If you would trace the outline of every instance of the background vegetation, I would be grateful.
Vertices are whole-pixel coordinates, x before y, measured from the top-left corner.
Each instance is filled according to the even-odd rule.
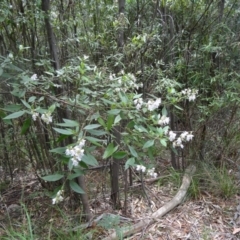
[[[132,0],[86,0],[82,1],[16,0],[5,0],[0,2],[0,132],[0,161],[2,169],[13,181],[15,169],[26,170],[36,175],[43,188],[49,190],[51,198],[56,198],[58,190],[64,190],[67,196],[73,191],[80,193],[86,219],[91,219],[87,192],[91,194],[91,189],[86,189],[84,175],[89,168],[100,165],[110,169],[111,197],[113,208],[120,209],[123,194],[127,200],[127,186],[131,185],[132,171],[136,165],[144,165],[148,170],[157,166],[163,156],[167,156],[171,161],[171,166],[176,170],[184,169],[188,164],[193,163],[205,170],[195,183],[199,184],[208,176],[212,185],[222,182],[216,193],[227,197],[235,192],[227,170],[229,166],[237,168],[239,157],[239,75],[239,39],[240,3],[236,0],[166,0],[162,1]],[[67,148],[76,146],[78,139],[86,139],[84,150],[85,154],[79,165],[74,167],[69,157],[65,153]],[[179,135],[184,131],[192,132],[194,136],[192,143],[185,143],[183,148],[178,146],[174,148],[166,132],[171,130]],[[161,98],[161,104],[152,113],[146,108],[136,109],[136,102],[141,98],[145,103]],[[198,91],[195,101],[189,101],[188,97],[180,92],[185,89]],[[170,118],[170,122],[159,126],[158,121],[162,116]],[[125,188],[125,196],[119,189],[119,184]],[[119,175],[123,175],[125,180],[119,183]],[[196,189],[192,191],[195,198],[198,193]],[[43,115],[50,121],[43,120]]]

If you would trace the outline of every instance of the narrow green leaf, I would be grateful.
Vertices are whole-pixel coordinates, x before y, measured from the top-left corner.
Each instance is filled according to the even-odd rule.
[[[104,127],[107,125],[105,124],[104,120],[100,117],[97,119],[100,124]]]
[[[141,125],[135,125],[134,127],[137,131],[142,132],[148,133],[147,129],[145,128]]]
[[[129,145],[128,146],[128,147],[130,151],[131,155],[137,158],[138,158],[138,155],[134,148],[135,147],[133,147]]]
[[[83,172],[79,172],[75,173],[72,173],[68,175],[67,179],[69,180],[73,180],[73,179],[78,177],[84,174]]]
[[[53,174],[55,175],[50,175],[42,177],[41,178],[46,181],[51,181],[49,182],[53,181],[57,181],[64,177],[64,175],[60,174]]]
[[[167,110],[164,106],[162,110],[162,115],[165,116],[167,116]]]
[[[79,123],[75,121],[67,119],[63,119],[64,123],[60,123],[55,125],[66,127],[79,127]]]
[[[110,110],[106,113],[113,115],[117,115],[122,111],[119,109],[113,109],[111,110]]]
[[[76,192],[81,194],[85,194],[85,193],[81,187],[73,180],[71,180],[69,181],[71,189]]]
[[[107,122],[107,130],[111,130],[112,126],[114,122],[114,115],[108,115]]]
[[[60,147],[52,149],[49,151],[53,153],[64,154],[66,150],[66,147]]]
[[[31,109],[31,107],[25,100],[21,99],[22,103],[29,109]]]
[[[130,167],[135,165],[135,158],[131,157],[133,158],[130,158],[126,161],[125,166],[125,170],[126,170]]]
[[[74,131],[70,129],[63,129],[57,128],[53,128],[55,131],[61,134],[66,135],[74,135]]]
[[[101,146],[103,145],[97,142],[102,142],[103,140],[92,137],[86,137],[84,138],[93,144],[97,146]]]
[[[98,163],[96,159],[93,155],[87,154],[86,154],[82,157],[82,161],[88,165],[93,166],[98,166]]]
[[[13,119],[17,118],[21,116],[26,112],[24,111],[18,111],[20,112],[16,112],[9,115],[4,118],[5,120],[8,119]]]
[[[28,100],[29,103],[34,102],[36,98],[36,96],[31,96]]]
[[[143,149],[148,148],[154,145],[154,140],[149,140],[144,144]]]
[[[86,126],[85,125],[84,129],[87,130],[95,129],[101,126],[100,124],[91,124]]]
[[[103,159],[105,159],[111,156],[118,148],[118,146],[114,147],[114,144],[112,143],[110,143],[107,147],[103,155]]]
[[[117,115],[114,121],[114,125],[115,125],[119,122],[120,122],[122,118],[121,117],[120,115]]]
[[[22,127],[21,130],[21,134],[24,135],[28,130],[31,125],[31,118],[27,118],[24,122]]]
[[[87,132],[88,132],[92,135],[97,136],[101,136],[107,134],[107,132],[103,130],[96,130],[92,129],[94,130],[87,130]]]
[[[165,148],[167,145],[166,139],[162,138],[164,139],[160,139],[160,142]]]
[[[113,158],[117,159],[121,159],[125,157],[126,157],[127,153],[128,152],[123,151],[120,151],[113,153]]]

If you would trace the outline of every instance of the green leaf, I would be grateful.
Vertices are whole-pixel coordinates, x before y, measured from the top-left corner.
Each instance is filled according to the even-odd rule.
[[[97,119],[100,124],[104,127],[106,126],[106,125],[103,119],[99,117],[98,119]]]
[[[96,130],[92,129],[94,130],[87,130],[91,135],[100,136],[107,134],[107,132],[103,130]]]
[[[79,127],[79,123],[75,121],[67,119],[63,119],[64,123],[60,123],[55,125],[66,127]]]
[[[57,128],[53,128],[55,131],[61,134],[66,135],[74,135],[74,131],[70,129],[63,129]]]
[[[73,180],[73,179],[78,177],[84,174],[83,171],[82,172],[72,173],[67,176],[68,181],[69,180]]]
[[[53,113],[56,107],[56,104],[52,104],[48,109],[49,112],[52,113]]]
[[[113,158],[117,159],[121,159],[125,157],[127,154],[127,152],[123,151],[119,151],[114,153],[113,154]]]
[[[95,129],[101,126],[100,124],[91,124],[86,126],[85,125],[84,129],[87,130]]]
[[[71,189],[76,192],[81,194],[85,194],[85,193],[81,187],[73,180],[71,180],[69,181]]]
[[[29,103],[34,102],[36,98],[36,96],[31,96],[28,100]]]
[[[29,109],[31,109],[31,107],[25,100],[21,99],[22,103]]]
[[[21,116],[26,112],[24,111],[18,111],[20,112],[16,112],[9,115],[4,118],[5,120],[8,119],[13,119],[17,118]]]
[[[53,153],[64,154],[66,150],[66,147],[60,147],[52,149],[49,151]]]
[[[143,149],[148,148],[154,145],[154,140],[149,140],[144,144]]]
[[[131,157],[133,158],[130,158],[126,161],[125,166],[125,170],[126,170],[130,167],[135,165],[135,158]]]
[[[167,145],[166,139],[162,138],[164,139],[160,139],[160,142],[165,148]]]
[[[135,147],[133,147],[129,145],[128,146],[128,147],[130,151],[131,155],[137,158],[138,158],[138,155],[134,148]]]
[[[114,120],[114,115],[108,115],[107,122],[107,130],[111,130]]]
[[[165,116],[167,116],[167,111],[165,107],[163,107],[162,111],[162,115]]]
[[[12,105],[8,105],[4,107],[4,111],[5,110],[9,112],[15,112],[21,109],[22,107],[22,105],[20,105],[10,104]]]
[[[135,125],[134,127],[137,131],[142,132],[148,133],[147,129],[145,128],[141,125]]]
[[[121,117],[120,115],[117,115],[114,121],[114,125],[115,125],[119,122],[120,122],[122,118]]]
[[[55,175],[50,175],[42,177],[41,177],[43,180],[52,182],[53,181],[57,181],[63,178],[65,176],[61,174],[53,174]]]
[[[106,113],[113,115],[117,115],[122,111],[119,109],[113,109],[111,110],[110,110]]]
[[[86,154],[82,157],[82,161],[88,165],[93,166],[98,166],[98,163],[96,159],[93,155],[87,154]]]
[[[31,118],[27,118],[24,122],[22,127],[21,130],[21,134],[24,135],[28,130],[31,125]]]
[[[85,139],[97,146],[103,146],[99,143],[97,142],[102,142],[103,140],[97,138],[91,137],[85,137]]]
[[[118,147],[119,146],[115,146],[115,148],[113,143],[110,143],[107,147],[103,155],[103,159],[105,159],[109,157],[116,151],[117,151]]]

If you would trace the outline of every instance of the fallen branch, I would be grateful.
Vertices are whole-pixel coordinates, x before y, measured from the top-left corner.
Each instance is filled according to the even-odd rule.
[[[142,220],[138,223],[130,227],[125,227],[118,230],[118,231],[113,233],[109,236],[103,239],[104,240],[117,240],[119,236],[120,235],[122,238],[136,233],[142,230],[147,226],[154,223],[155,222],[160,218],[177,206],[182,202],[186,194],[191,182],[191,179],[193,175],[196,170],[196,168],[194,165],[190,165],[186,170],[184,175],[183,177],[182,184],[176,195],[168,202],[150,216],[148,219]],[[121,233],[120,234],[116,234],[118,233],[116,232]]]

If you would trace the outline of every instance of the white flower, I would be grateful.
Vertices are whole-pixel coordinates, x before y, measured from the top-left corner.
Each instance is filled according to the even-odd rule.
[[[187,131],[183,131],[185,132],[181,133],[180,138],[183,140],[185,140],[187,135],[188,135],[188,132]]]
[[[83,56],[84,60],[86,60],[90,57],[86,55],[85,55]]]
[[[58,84],[53,84],[53,86],[57,88],[61,88],[62,86]]]
[[[59,190],[56,195],[56,197],[52,199],[52,204],[56,204],[64,200],[63,196],[62,198],[63,190]]]
[[[191,89],[187,88],[189,89],[185,89],[181,91],[182,94],[187,96],[189,101],[194,101],[196,98],[197,93],[198,95],[198,90],[196,89]]]
[[[19,50],[22,51],[24,49],[23,45],[19,45]]]
[[[157,177],[157,173],[155,172],[155,168],[151,168],[153,169],[149,169],[147,172],[147,175],[152,177],[155,178]]]
[[[37,79],[37,74],[33,74],[31,77],[31,80],[36,81]]]
[[[45,114],[42,114],[41,118],[46,124],[50,124],[48,123],[52,122],[52,118],[51,113],[44,113]]]
[[[65,153],[67,156],[71,156],[71,159],[73,166],[78,166],[79,162],[81,161],[83,156],[84,156],[84,150],[83,148],[85,144],[86,140],[82,139],[79,140],[77,145],[73,147],[68,147],[65,152]]]
[[[142,165],[136,165],[136,170],[138,171],[145,172],[146,171],[146,167]]]
[[[186,136],[186,141],[191,141],[194,136],[195,135],[192,135],[191,133]]]
[[[147,103],[147,107],[149,111],[153,111],[158,108],[161,103],[161,99],[159,98],[155,100],[155,101],[150,99]]]
[[[176,136],[176,133],[172,132],[174,131],[169,131],[169,139],[171,142],[175,140]]]
[[[143,103],[143,102],[142,98],[137,98],[139,99],[136,99],[133,101],[135,105],[137,110],[138,110],[142,107]]]
[[[13,59],[13,54],[11,53],[9,53],[8,57],[11,59]]]
[[[158,122],[159,125],[164,125],[169,124],[170,120],[170,118],[163,115],[159,121]]]
[[[189,101],[194,101],[196,99],[196,95],[194,94],[188,96]]]
[[[35,122],[36,120],[39,115],[39,113],[37,112],[32,112],[32,118]]]

